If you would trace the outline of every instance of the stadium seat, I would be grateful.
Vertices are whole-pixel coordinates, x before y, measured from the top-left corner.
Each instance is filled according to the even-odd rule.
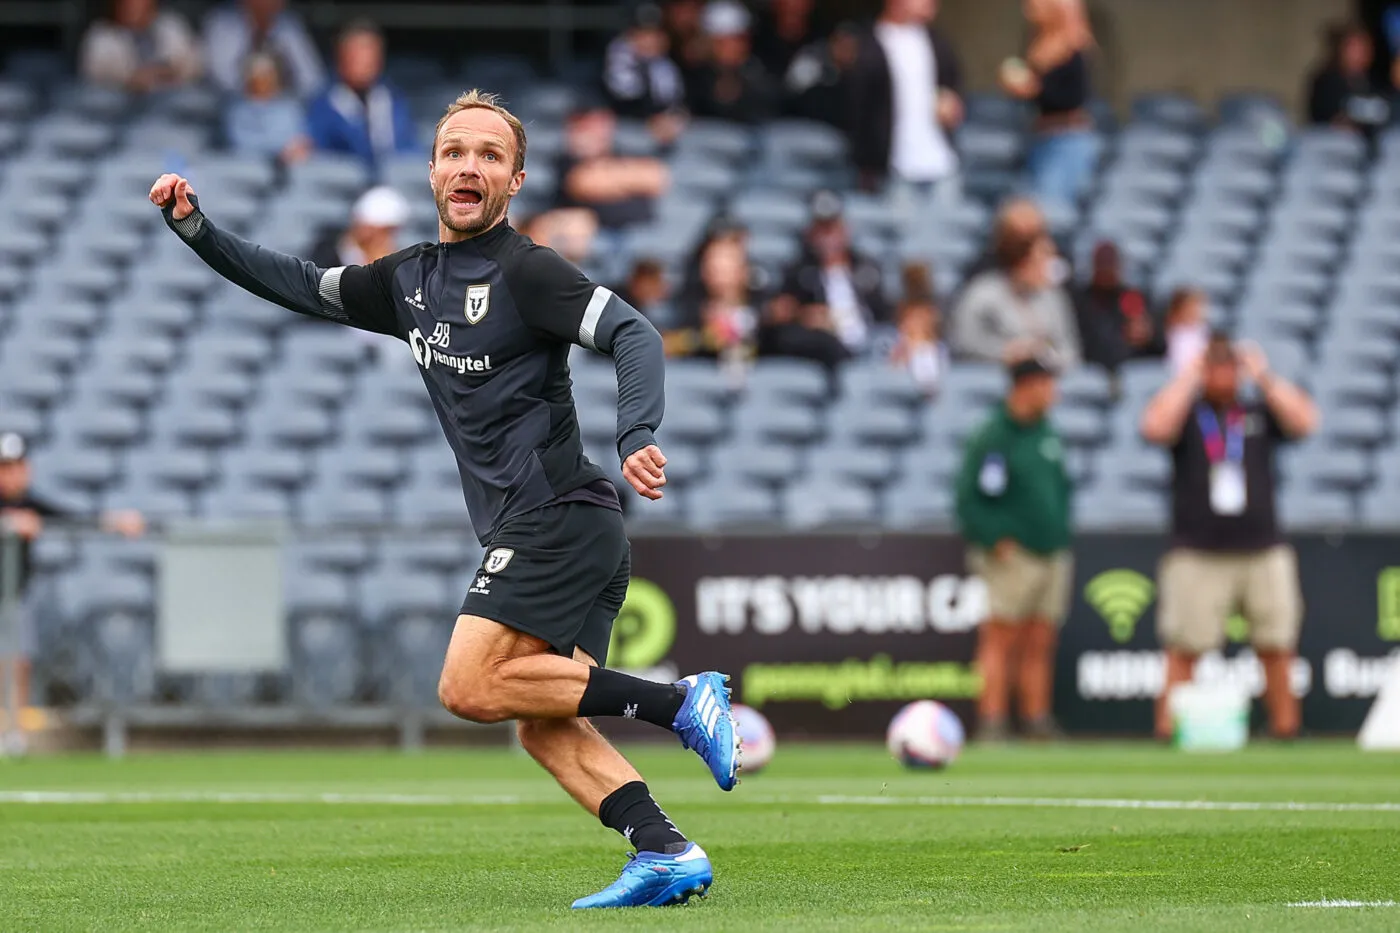
[[[776,505],[772,494],[765,489],[712,481],[697,485],[688,491],[687,502],[689,524],[695,529],[710,530],[748,526],[765,526],[776,520]]]
[[[817,476],[807,481],[791,484],[782,492],[783,514],[788,527],[802,530],[826,527],[866,527],[876,525],[878,516],[878,500],[874,492],[867,487],[838,482],[832,478]]]
[[[933,483],[909,477],[885,491],[883,522],[890,527],[901,530],[938,528],[945,529],[953,524],[955,513],[955,501],[953,489],[950,483]]]

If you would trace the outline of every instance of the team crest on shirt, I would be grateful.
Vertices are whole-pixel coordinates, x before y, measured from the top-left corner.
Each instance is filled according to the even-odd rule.
[[[490,574],[498,574],[506,568],[516,552],[511,548],[496,548],[488,553],[483,564],[483,569]]]
[[[471,325],[477,324],[485,317],[489,310],[490,292],[491,284],[480,284],[467,287],[464,312],[467,323]]]

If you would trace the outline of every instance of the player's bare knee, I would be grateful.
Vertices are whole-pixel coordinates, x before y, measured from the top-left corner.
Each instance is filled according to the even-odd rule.
[[[460,719],[483,724],[501,722],[509,718],[501,704],[496,701],[490,677],[476,678],[455,674],[444,671],[439,683],[439,700],[448,711]]]
[[[586,719],[570,718],[568,719],[522,719],[517,722],[517,734],[522,748],[533,755],[537,749],[557,744],[558,740],[562,735],[593,730],[591,725]]]

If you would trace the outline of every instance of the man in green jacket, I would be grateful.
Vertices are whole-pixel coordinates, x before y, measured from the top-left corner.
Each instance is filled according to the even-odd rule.
[[[1013,664],[1023,730],[1031,738],[1054,738],[1059,731],[1051,714],[1053,667],[1059,627],[1068,611],[1073,571],[1070,544],[1071,484],[1065,469],[1063,446],[1047,416],[1057,397],[1056,374],[1044,361],[1030,357],[1010,365],[1011,387],[1006,398],[968,442],[957,486],[957,513],[964,538],[969,546],[969,567],[984,579],[988,593],[988,616],[980,626],[977,662],[983,683],[979,706],[979,735],[986,740],[1004,739],[1009,733],[1008,716]]]

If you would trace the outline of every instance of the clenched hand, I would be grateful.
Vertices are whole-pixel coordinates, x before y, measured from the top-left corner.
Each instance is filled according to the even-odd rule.
[[[153,204],[163,209],[174,199],[175,204],[172,214],[174,221],[181,221],[193,213],[194,207],[188,198],[195,194],[188,180],[180,175],[168,173],[160,176],[150,189],[149,198]]]
[[[623,465],[623,476],[636,492],[646,498],[656,500],[662,498],[661,488],[666,484],[664,469],[667,460],[657,446],[649,445],[629,455]]]

